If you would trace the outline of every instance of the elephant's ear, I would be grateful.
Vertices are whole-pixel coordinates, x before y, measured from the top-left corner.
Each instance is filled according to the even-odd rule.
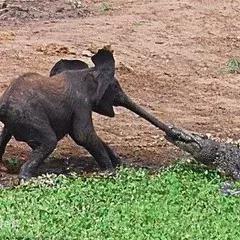
[[[96,73],[96,80],[98,85],[96,95],[96,104],[98,105],[100,101],[103,97],[106,91],[110,85],[114,83],[115,79],[114,77],[115,71],[115,61],[113,57],[112,51],[105,49],[100,49],[91,59],[95,65]]]
[[[56,63],[50,71],[50,77],[60,73],[64,71],[71,70],[80,70],[88,68],[88,65],[84,62],[80,60],[72,60],[62,59]]]
[[[113,107],[113,103],[114,99],[113,95],[113,91],[111,87],[108,87],[106,91],[98,105],[95,105],[93,109],[96,112],[102,115],[104,115],[108,117],[114,117],[115,115]]]
[[[114,111],[113,106],[107,103],[106,105],[106,103],[101,101],[97,106],[93,107],[93,111],[99,114],[109,117],[114,117],[115,115]]]

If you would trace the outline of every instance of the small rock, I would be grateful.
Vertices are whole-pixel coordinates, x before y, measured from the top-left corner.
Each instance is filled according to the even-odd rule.
[[[211,138],[213,136],[211,135],[213,134],[209,133],[204,134],[208,137],[206,138]]]
[[[56,12],[57,13],[61,13],[65,10],[64,7],[61,7],[57,9]]]
[[[159,44],[160,45],[165,43],[162,41],[156,41],[155,44]]]

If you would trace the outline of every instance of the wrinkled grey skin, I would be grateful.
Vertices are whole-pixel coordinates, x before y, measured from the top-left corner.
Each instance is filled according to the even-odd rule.
[[[120,164],[120,159],[109,147],[106,143],[99,138],[95,132],[92,120],[92,112],[94,107],[103,104],[105,109],[114,115],[113,106],[122,106],[134,112],[159,128],[167,132],[169,128],[159,121],[136,104],[124,93],[115,77],[115,62],[112,53],[106,49],[101,49],[91,58],[96,67],[73,71],[65,71],[52,77],[45,77],[35,73],[27,73],[14,80],[6,90],[0,99],[0,120],[5,124],[0,139],[0,160],[4,152],[7,144],[13,135],[16,140],[25,142],[33,149],[29,159],[22,167],[18,178],[26,180],[34,176],[38,167],[52,152],[55,148],[59,140],[68,135],[79,145],[83,146],[95,159],[98,163],[101,169],[106,170],[113,171],[114,167]]]
[[[50,72],[49,76],[51,77],[61,73],[65,71],[74,70],[82,70],[90,67],[84,62],[80,60],[74,60],[62,59],[55,63]],[[103,98],[98,105],[94,105],[92,106],[92,110],[97,113],[108,117],[114,117],[114,113],[112,107],[105,103],[109,100],[108,98],[109,94],[105,94]]]
[[[226,143],[220,143],[208,138],[207,136],[202,135],[185,130],[174,127],[170,127],[172,131],[169,131],[165,138],[176,146],[192,155],[194,159],[212,168],[216,169],[222,173],[230,177],[234,180],[240,180],[240,149],[236,146]],[[231,192],[230,187],[233,185],[229,184],[225,184],[223,188],[223,192],[227,194],[235,195],[240,193],[239,191]]]

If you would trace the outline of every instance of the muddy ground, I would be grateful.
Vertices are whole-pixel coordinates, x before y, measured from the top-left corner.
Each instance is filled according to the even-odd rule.
[[[240,97],[239,93],[240,83],[240,75],[227,73],[226,64],[230,58],[240,56],[240,30],[239,26],[240,16],[240,6],[238,1],[190,0],[148,0],[76,1],[52,0],[40,1],[34,0],[0,1],[0,91],[4,91],[12,79],[20,74],[30,71],[38,72],[47,75],[53,64],[61,58],[80,59],[90,62],[84,50],[100,47],[109,43],[114,50],[117,63],[117,76],[124,89],[133,99],[160,119],[191,130],[209,133],[219,137],[238,139],[240,134]],[[112,119],[94,114],[94,120],[97,131],[119,154],[125,162],[143,166],[158,167],[168,164],[178,158],[181,154],[163,139],[162,132],[151,126],[146,122],[129,111],[118,108],[116,112],[116,117]],[[59,144],[52,157],[58,159],[65,159],[85,156],[86,152],[74,144],[67,136]],[[24,144],[16,142],[13,138],[8,146],[4,159],[16,157],[25,160],[30,149]],[[2,172],[2,178],[6,177],[6,173]]]

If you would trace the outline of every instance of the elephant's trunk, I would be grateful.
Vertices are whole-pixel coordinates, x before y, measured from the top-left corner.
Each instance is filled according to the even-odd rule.
[[[150,114],[142,108],[129,98],[126,94],[122,92],[119,97],[116,105],[124,107],[132,111],[157,127],[163,131],[167,134],[170,134],[171,132],[171,128],[167,125],[156,118]]]

